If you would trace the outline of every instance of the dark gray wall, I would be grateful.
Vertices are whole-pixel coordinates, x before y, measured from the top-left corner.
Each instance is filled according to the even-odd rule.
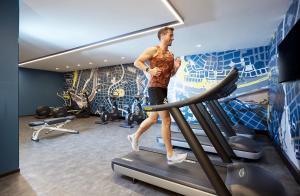
[[[18,133],[19,135],[18,126],[18,51],[19,5],[18,0],[1,0],[0,5],[0,175],[18,170],[19,166],[19,142]]]
[[[56,95],[57,91],[61,91],[64,86],[64,77],[63,73],[45,71],[30,69],[20,68],[19,71],[19,116],[27,115],[31,115],[35,114],[35,111],[38,106],[45,105],[52,106],[54,107],[63,105],[63,101]]]

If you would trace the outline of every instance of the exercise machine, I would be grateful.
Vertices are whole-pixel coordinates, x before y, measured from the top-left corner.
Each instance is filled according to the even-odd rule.
[[[42,119],[49,118],[47,117],[51,116],[51,110],[49,106],[38,106],[36,110],[35,118]]]
[[[65,117],[57,118],[46,119],[41,121],[37,121],[31,122],[28,124],[30,128],[32,128],[34,131],[31,139],[34,141],[39,141],[39,134],[43,131],[47,130],[46,133],[47,134],[53,131],[65,132],[70,133],[78,134],[80,132],[75,130],[62,128],[64,126],[70,122],[74,119],[75,119],[75,116],[69,116]]]
[[[68,113],[76,116],[76,118],[87,118],[91,116],[91,105],[89,101],[88,96],[86,91],[80,93],[81,98],[82,97],[84,97],[85,101],[82,103],[80,103],[80,104],[75,101],[72,96],[73,92],[71,92],[71,90],[68,91],[69,95],[71,104],[70,109],[69,111],[68,109]]]
[[[124,109],[127,110],[127,113],[125,117],[125,121],[124,123],[120,125],[120,127],[127,128],[133,128],[134,126],[134,124],[133,115],[132,115],[130,107],[128,105],[124,105]]]
[[[100,112],[96,112],[99,114],[100,118],[100,119],[94,122],[97,124],[106,124],[109,122],[107,121],[112,121],[119,120],[121,117],[121,113],[119,109],[118,108],[117,100],[115,100],[119,97],[115,95],[110,95],[110,97],[112,105],[111,111],[109,113],[105,108],[105,106],[102,106],[102,108]]]
[[[221,110],[222,114],[227,121],[231,127],[229,129],[224,127],[222,123],[219,122],[219,119],[214,117],[214,120],[218,120],[216,122],[218,125],[224,136],[235,136],[235,135],[247,137],[253,139],[254,139],[256,134],[254,129],[249,128],[242,124],[240,124],[237,120],[237,123],[233,123],[229,116],[228,117],[227,111],[226,113],[218,100],[214,100],[218,106]],[[200,125],[194,124],[196,125],[191,125],[191,126],[193,130],[196,135],[205,135],[204,131],[203,130]],[[180,132],[180,130],[175,130],[172,130],[172,132]],[[213,111],[209,110],[210,113]]]
[[[206,115],[206,121],[210,123],[213,131],[219,135],[223,135],[219,127],[216,122],[216,118],[220,122],[225,134],[226,141],[234,153],[230,155],[233,158],[242,158],[256,160],[260,159],[263,155],[263,149],[261,144],[254,140],[250,138],[242,136],[236,134],[229,122],[229,118],[223,109],[218,102],[216,98],[212,100],[206,101],[201,105],[198,106],[201,111]],[[190,147],[181,132],[173,132],[171,137],[171,141],[174,146],[186,148],[190,149]],[[207,136],[208,135],[196,135],[197,138],[205,151],[211,153],[217,153],[217,152],[213,145]],[[236,69],[233,69],[236,71],[235,76],[235,82],[231,83],[230,89],[222,94],[222,97],[226,97],[226,96],[231,94],[236,88],[236,83],[235,83],[238,79],[238,73]],[[157,142],[161,144],[164,144],[162,137],[158,135]]]
[[[146,115],[142,108],[143,98],[143,96],[141,95],[135,95],[135,99],[131,107],[131,111],[129,106],[127,109],[127,114],[125,118],[125,122],[122,126],[121,124],[120,127],[127,128],[132,128],[135,126],[133,125],[136,121],[137,124],[140,124],[144,120],[146,119]]]
[[[121,114],[118,108],[117,100],[118,96],[114,95],[110,95],[110,99],[112,100],[112,107],[110,113],[109,111],[109,116],[110,120],[115,121],[115,120],[119,120],[121,116]]]
[[[95,123],[98,124],[107,124],[109,119],[109,115],[110,115],[108,111],[106,111],[105,106],[102,106],[100,111],[98,110],[94,113],[99,115],[99,120],[96,120]]]
[[[41,119],[45,119],[51,117],[55,118],[64,117],[68,116],[68,112],[66,108],[64,107],[56,107],[42,106],[38,106],[36,110],[36,113],[35,118]]]
[[[135,123],[140,124],[144,119],[145,121],[145,114],[142,107],[143,96],[141,95],[136,95],[135,98],[135,100],[133,104],[131,109],[131,113],[129,119],[132,122],[128,122],[130,123],[137,122]]]
[[[64,103],[64,107],[68,110],[71,110],[72,108],[72,101],[71,96],[68,89],[67,91],[66,91],[58,92],[57,91],[57,96],[62,99]]]
[[[226,92],[231,91],[232,85],[235,81],[237,72],[234,68],[223,80],[213,87],[202,94],[177,102],[153,106],[143,107],[148,112],[168,110],[176,122],[194,154],[197,161],[189,159],[180,164],[170,166],[167,164],[166,155],[153,150],[141,150],[136,152],[132,152],[120,158],[116,158],[112,160],[112,168],[116,173],[128,176],[134,179],[140,180],[184,195],[220,195],[224,196],[235,195],[245,195],[249,196],[268,195],[284,195],[286,194],[283,186],[280,181],[274,178],[271,173],[258,166],[245,163],[233,163],[230,156],[230,147],[226,145],[225,139],[222,134],[216,135],[209,123],[205,119],[206,114],[197,107],[205,102],[219,98],[225,95],[227,96]],[[224,164],[219,164],[211,161],[199,142],[188,123],[179,109],[187,105],[191,110],[214,146],[222,159]]]

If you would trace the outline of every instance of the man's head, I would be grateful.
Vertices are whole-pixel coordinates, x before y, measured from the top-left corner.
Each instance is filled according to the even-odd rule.
[[[169,46],[173,45],[172,44],[173,39],[174,41],[173,36],[173,34],[174,28],[170,27],[165,27],[161,29],[158,32],[158,39],[162,42],[166,43]]]

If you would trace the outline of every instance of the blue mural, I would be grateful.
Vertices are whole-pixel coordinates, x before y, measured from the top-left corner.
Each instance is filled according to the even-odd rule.
[[[182,57],[182,65],[175,76],[171,79],[169,87],[169,103],[177,100],[181,100],[199,93],[209,88],[225,77],[229,73],[233,66],[237,67],[239,71],[238,89],[234,92],[233,97],[246,93],[255,92],[259,90],[266,89],[268,88],[269,72],[268,64],[269,56],[269,46],[264,46],[260,47],[247,49],[235,50],[194,55]],[[261,110],[263,119],[254,112],[250,112],[250,111],[243,113],[243,118],[238,121],[249,127],[261,130],[267,130],[266,109]],[[187,119],[191,123],[195,123],[197,122],[188,107],[186,107],[181,109]],[[232,107],[238,114],[240,111],[240,104],[233,104]],[[233,120],[233,115],[231,111],[230,115]],[[265,97],[266,101],[269,98]],[[252,104],[256,105],[258,104],[254,103]],[[238,122],[237,120],[232,122]]]
[[[201,54],[182,57],[182,65],[176,75],[171,79],[169,87],[169,101],[175,101],[189,97],[210,87],[225,77],[229,72],[233,66],[238,67],[240,76],[238,83],[238,88],[234,93],[233,97],[246,92],[258,91],[256,90],[267,88],[268,84],[268,69],[266,66],[268,61],[269,47],[264,46],[256,48],[237,50],[206,54]],[[92,107],[92,112],[97,113],[104,106],[106,110],[110,110],[113,101],[109,98],[110,94],[118,95],[118,107],[122,112],[124,117],[127,111],[126,108],[132,104],[134,100],[134,95],[139,94],[147,95],[147,85],[148,79],[142,72],[138,70],[131,64],[127,64],[81,71],[66,73],[65,76],[66,83],[65,90],[72,88],[77,94],[83,90],[88,92]],[[257,103],[248,103],[247,107],[243,103],[236,100],[231,100],[231,111],[227,110],[229,115],[236,124],[237,122],[254,129],[263,130],[267,130],[266,119],[266,115],[259,116],[257,112],[253,112],[252,108],[257,106]],[[198,123],[187,107],[182,109],[185,116],[188,121],[194,123]],[[237,113],[242,113],[241,118],[233,117]],[[260,108],[262,113],[266,114],[265,110]]]
[[[92,108],[92,112],[96,113],[104,107],[108,111],[110,111],[112,107],[112,101],[109,95],[118,95],[117,101],[119,110],[121,110],[124,117],[127,112],[127,108],[131,106],[134,101],[134,96],[138,94],[147,95],[147,79],[145,75],[131,64],[126,65],[119,65],[108,67],[103,67],[94,69],[84,70],[66,73],[65,76],[66,83],[65,86],[65,90],[71,89],[75,90],[75,95],[84,90],[87,91]]]
[[[278,83],[278,65],[277,67],[278,60],[277,47],[298,20],[300,16],[299,15],[299,10],[300,6],[299,0],[293,0],[283,20],[278,27],[278,28],[271,40],[270,45],[270,54],[269,52],[270,59],[268,65],[270,69],[269,94],[269,129],[270,133],[274,139],[275,143],[278,144],[297,168],[300,169],[300,122],[300,81],[289,82],[281,83],[283,84]]]
[[[268,130],[267,121],[267,109],[261,104],[260,104],[253,102],[243,102],[238,99],[232,99],[221,103],[226,112],[229,116],[231,118],[232,122],[242,124],[250,128],[257,130]]]

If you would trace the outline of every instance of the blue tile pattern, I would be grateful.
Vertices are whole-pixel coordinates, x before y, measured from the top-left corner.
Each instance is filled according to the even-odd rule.
[[[182,67],[170,82],[169,89],[169,101],[172,102],[177,100],[181,100],[199,93],[212,86],[218,81],[222,80],[230,71],[233,66],[237,67],[240,75],[238,83],[238,88],[232,96],[237,96],[246,92],[254,91],[268,87],[269,71],[268,67],[269,51],[270,50],[269,46],[263,46],[261,47],[227,51],[193,55],[182,57]],[[245,112],[243,116],[244,125],[261,130],[266,130],[267,128],[264,120],[258,120],[258,117],[252,112]],[[197,122],[188,107],[181,109],[187,119],[191,123],[195,123]],[[238,110],[238,105],[233,105],[233,107],[237,107],[236,110]],[[265,109],[261,112],[266,114]]]
[[[289,8],[273,37],[270,42],[270,60],[268,64],[270,68],[269,95],[269,130],[274,139],[275,143],[279,145],[298,169],[300,169],[300,97],[300,81],[287,82],[280,84],[278,82],[278,74],[277,59],[278,61],[277,47],[287,34],[299,18],[299,11],[300,5],[299,0],[292,0]]]
[[[108,67],[99,68],[95,69],[95,75],[93,75],[92,79],[87,85],[86,91],[91,94],[93,87],[93,81],[94,77],[97,77],[97,91],[95,96],[93,100],[91,100],[92,110],[95,114],[97,110],[101,110],[102,106],[104,106],[106,110],[110,111],[112,102],[108,95],[111,94],[116,94],[120,93],[120,97],[116,99],[118,103],[118,108],[122,111],[122,115],[125,116],[126,114],[126,108],[131,105],[134,101],[134,97],[137,93],[146,95],[146,92],[147,79],[143,73],[135,68],[132,64],[125,65],[119,65]],[[83,70],[79,72],[78,87],[78,91],[83,88],[84,84],[90,76],[92,70]],[[72,85],[73,77],[73,71],[65,74],[66,83],[65,85],[65,89],[69,89]]]
[[[266,108],[261,105],[254,102],[248,102],[246,103],[241,101],[237,99],[233,99],[225,103],[221,103],[221,104],[226,112],[230,117],[233,122],[236,123],[242,124],[250,128],[258,130],[268,130],[267,119],[267,112]]]

